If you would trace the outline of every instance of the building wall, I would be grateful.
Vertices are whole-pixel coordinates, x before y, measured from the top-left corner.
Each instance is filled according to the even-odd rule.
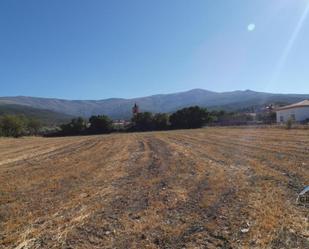
[[[300,108],[295,108],[284,110],[277,111],[277,123],[284,122],[286,122],[291,118],[295,117],[295,121],[298,122],[305,121],[303,120],[309,119],[309,107],[298,107]]]

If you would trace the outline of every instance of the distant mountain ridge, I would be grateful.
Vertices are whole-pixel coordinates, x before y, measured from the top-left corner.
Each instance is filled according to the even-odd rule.
[[[4,104],[0,102],[0,116],[7,115],[23,115],[29,118],[32,118],[38,120],[45,126],[56,126],[67,122],[74,117],[63,113],[60,113],[49,110],[35,108],[28,106],[12,104]]]
[[[88,117],[92,115],[104,114],[116,119],[131,117],[131,109],[135,102],[140,106],[141,111],[162,112],[168,113],[187,106],[197,105],[211,109],[223,109],[231,111],[255,106],[256,107],[272,103],[280,103],[289,104],[304,100],[309,98],[309,94],[278,94],[250,91],[252,90],[225,92],[214,92],[202,89],[194,89],[189,91],[169,94],[161,94],[144,97],[128,99],[118,98],[113,98],[101,100],[68,100],[49,98],[27,97],[23,96],[11,97],[0,97],[0,104],[10,104],[19,105],[48,110],[69,115]]]

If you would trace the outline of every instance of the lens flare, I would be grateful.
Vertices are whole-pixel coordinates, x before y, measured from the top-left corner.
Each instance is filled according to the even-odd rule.
[[[256,25],[252,23],[253,24],[249,24],[247,28],[249,32],[251,32],[255,30],[256,26]]]
[[[281,56],[277,65],[274,73],[270,83],[271,84],[275,83],[280,75],[281,72],[284,66],[296,40],[303,26],[303,25],[307,18],[309,11],[309,3],[308,3],[296,26],[295,30],[293,31],[292,35],[287,44],[283,52],[282,56]]]

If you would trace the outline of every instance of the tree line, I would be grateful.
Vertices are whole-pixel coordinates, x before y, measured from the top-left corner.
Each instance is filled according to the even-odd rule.
[[[184,108],[175,112],[170,115],[163,113],[151,114],[153,113],[147,112],[139,113],[132,118],[130,126],[128,128],[129,131],[154,131],[158,130],[181,129],[186,129],[201,128],[212,120],[210,114],[206,108],[201,108],[197,106],[192,107]]]
[[[197,106],[187,107],[170,114],[162,113],[141,112],[134,115],[129,123],[120,129],[113,125],[113,120],[105,115],[92,116],[88,120],[81,117],[74,118],[68,123],[60,125],[58,130],[46,133],[42,131],[42,125],[38,120],[21,115],[7,115],[0,117],[0,136],[5,136],[16,137],[28,135],[37,135],[39,134],[49,136],[71,136],[80,135],[103,134],[111,133],[117,131],[128,132],[157,131],[179,129],[189,129],[200,128],[206,125],[230,125],[245,124],[254,120],[254,119],[250,114],[236,112],[214,111],[208,111],[207,108],[203,108]],[[275,113],[257,115],[257,119],[264,123],[270,123],[275,122]]]
[[[158,113],[154,114],[150,112],[142,112],[137,114],[132,118],[130,123],[124,127],[121,131],[126,132],[158,131],[162,130],[181,129],[190,129],[202,127],[212,120],[208,109],[195,106],[193,107],[184,108],[169,115],[165,113]],[[113,125],[113,121],[108,116],[102,115],[92,116],[87,120],[80,117],[72,119],[69,123],[60,126],[60,130],[55,133],[48,135],[53,136],[65,136],[80,135],[103,134],[107,134],[118,130]]]
[[[36,119],[27,117],[23,115],[5,115],[0,117],[0,136],[11,137],[17,137],[31,135],[38,135],[42,126],[42,124]]]
[[[90,120],[86,120],[81,117],[76,118],[72,119],[69,123],[61,125],[60,130],[53,134],[50,135],[56,135],[54,136],[60,135],[64,136],[81,135],[102,134],[105,134],[110,133],[114,131],[113,122],[108,116],[103,115],[99,115],[97,116],[93,116],[88,119]]]

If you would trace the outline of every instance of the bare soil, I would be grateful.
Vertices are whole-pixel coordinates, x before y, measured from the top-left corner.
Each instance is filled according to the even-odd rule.
[[[137,248],[173,248],[177,249],[186,248],[309,248],[309,209],[296,203],[297,194],[309,183],[309,130],[217,128],[207,128],[200,130],[122,134],[99,136],[60,138],[38,138],[0,139],[0,248],[26,249],[49,248],[79,249],[96,248]]]

